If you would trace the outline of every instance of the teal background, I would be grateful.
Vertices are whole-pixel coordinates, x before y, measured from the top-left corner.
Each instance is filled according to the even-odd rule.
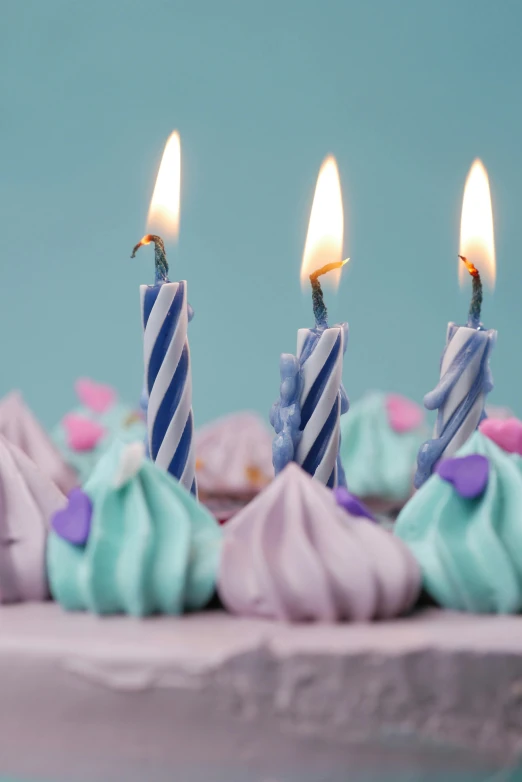
[[[343,374],[352,400],[368,388],[396,390],[419,400],[436,383],[447,320],[465,321],[468,301],[457,285],[458,228],[463,184],[473,158],[480,155],[490,172],[496,217],[498,280],[496,294],[485,296],[484,323],[500,332],[492,363],[496,386],[492,399],[521,412],[521,307],[522,105],[520,100],[522,3],[517,0],[214,0],[2,0],[0,62],[1,393],[18,386],[42,420],[50,426],[73,404],[73,379],[82,374],[114,384],[128,401],[139,397],[142,373],[138,285],[153,279],[152,251],[144,250],[131,262],[130,251],[144,231],[148,203],[165,139],[173,128],[181,130],[183,162],[181,233],[178,250],[170,253],[173,279],[186,278],[196,315],[190,330],[196,422],[246,406],[266,413],[278,392],[278,355],[295,348],[296,328],[312,325],[310,298],[301,293],[298,275],[317,171],[326,153],[336,154],[343,182],[347,229],[346,253],[352,258],[337,296],[328,297],[332,320],[348,319],[351,333]]]

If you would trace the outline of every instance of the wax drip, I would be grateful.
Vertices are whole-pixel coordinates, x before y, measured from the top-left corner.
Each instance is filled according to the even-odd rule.
[[[468,326],[476,329],[480,328],[481,313],[481,309],[483,298],[482,284],[479,271],[474,265],[463,256],[459,255],[459,257],[464,263],[468,271],[472,278],[472,295],[468,317]]]
[[[282,354],[280,360],[280,371],[281,381],[279,398],[272,407],[270,414],[270,422],[276,433],[273,443],[273,463],[276,475],[290,462],[297,461],[296,454],[303,430],[310,418],[310,410],[306,421],[306,399],[301,406],[302,384],[303,380],[302,373],[303,367],[312,355],[324,331],[316,328],[308,330],[299,355]],[[349,410],[349,401],[344,388],[341,382],[338,395],[339,411],[341,416]],[[337,485],[346,486],[346,479],[339,453],[336,460],[337,470]],[[310,392],[326,382],[330,375],[323,365]],[[348,325],[344,323],[339,325],[344,333],[343,344],[343,355],[346,350],[348,335]],[[335,470],[332,474],[335,480]],[[301,466],[306,469],[304,462]]]
[[[313,272],[309,277],[312,288],[312,296],[313,310],[317,328],[324,329],[328,327],[327,314],[327,309],[324,300],[323,292],[319,281],[319,277],[331,271],[342,268],[350,259],[345,260],[328,264]]]
[[[449,456],[447,449],[459,435],[459,431],[472,411],[480,395],[485,396],[493,389],[493,381],[489,365],[489,355],[496,340],[496,332],[477,328],[475,333],[470,336],[455,354],[445,372],[441,377],[435,389],[424,396],[424,406],[429,410],[438,410],[437,425],[438,433],[422,445],[418,453],[417,466],[414,482],[415,488],[420,488],[433,472],[437,463],[445,453]],[[475,375],[464,396],[456,404],[450,416],[445,415],[445,409],[451,394],[459,384],[464,374],[479,352],[483,352]],[[450,324],[445,352],[449,349],[452,341],[459,329],[455,324]],[[476,427],[484,418],[486,413],[482,410],[476,422]],[[465,438],[452,448],[452,454],[465,442]]]
[[[164,282],[168,282],[168,270],[169,270],[164,243],[161,237],[156,235],[146,234],[134,248],[131,255],[133,259],[140,247],[152,243],[154,244],[155,252],[155,283],[159,284]]]

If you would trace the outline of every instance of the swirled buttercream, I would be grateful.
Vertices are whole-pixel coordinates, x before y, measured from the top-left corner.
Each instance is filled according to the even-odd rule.
[[[141,411],[117,401],[116,392],[110,387],[84,379],[76,382],[76,390],[81,404],[63,417],[53,432],[53,439],[66,463],[72,467],[82,485],[88,479],[100,458],[110,449],[116,441],[131,442],[144,440],[146,436],[146,424]]]
[[[241,412],[223,417],[204,426],[196,431],[195,439],[196,457],[196,472],[200,497],[224,495],[249,498],[259,492],[273,477],[272,454],[272,441],[266,426],[256,414],[248,412]]]
[[[401,507],[412,493],[415,464],[418,450],[425,437],[422,409],[409,400],[399,396],[377,392],[372,392],[355,402],[347,415],[341,418],[341,458],[350,492],[364,498],[372,508],[378,511],[393,507]]]
[[[65,462],[57,448],[25,402],[19,392],[13,391],[0,401],[0,434],[19,448],[35,463],[42,473],[50,478],[62,492],[66,493],[78,483],[75,473]]]
[[[42,473],[32,460],[4,437],[0,437],[0,602],[7,603],[22,601],[43,601],[49,596],[45,566],[45,549],[49,521],[53,513],[65,504],[65,498],[51,479]]]
[[[51,595],[68,610],[88,610],[98,614],[124,613],[140,616],[156,613],[176,614],[202,608],[213,595],[221,541],[221,532],[215,520],[174,478],[144,458],[144,443],[125,444],[115,443],[99,462],[84,488],[86,502],[77,491],[71,495],[67,511],[55,515],[48,545],[47,558]]]
[[[233,613],[292,621],[315,620],[329,622],[344,620],[361,621],[394,616],[409,610],[418,595],[420,575],[414,559],[402,542],[367,518],[352,516],[337,505],[333,492],[291,462],[258,496],[224,527],[224,541],[218,580],[218,592],[225,606]]]
[[[475,432],[453,459],[440,462],[438,469],[404,507],[397,520],[395,532],[409,547],[420,565],[426,590],[443,607],[477,613],[516,613],[522,609],[522,526],[520,519],[522,504],[522,461],[517,454],[506,453],[481,432]],[[473,476],[465,475],[471,466],[481,474]],[[473,462],[471,455],[482,456]]]

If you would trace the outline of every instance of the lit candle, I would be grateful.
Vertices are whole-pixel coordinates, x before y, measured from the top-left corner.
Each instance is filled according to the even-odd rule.
[[[451,322],[448,326],[446,347],[442,357],[440,379],[436,388],[425,396],[424,403],[428,410],[438,410],[433,438],[425,443],[419,451],[415,485],[417,489],[425,482],[441,459],[450,457],[468,440],[485,416],[485,398],[493,386],[489,363],[489,357],[497,335],[495,330],[486,330],[481,323],[482,277],[493,288],[495,280],[495,255],[493,221],[488,175],[481,161],[476,160],[471,167],[465,186],[462,209],[459,264],[459,278],[462,284],[470,274],[472,283],[472,294],[467,326],[459,326]]]
[[[346,347],[349,326],[345,323],[329,327],[320,279],[325,273],[338,286],[343,265],[342,256],[344,222],[341,187],[335,158],[329,157],[324,162],[319,174],[312,209],[301,270],[301,282],[311,284],[315,328],[298,330],[297,355],[283,354],[280,360],[281,387],[279,400],[273,406],[270,419],[276,433],[273,445],[273,461],[276,474],[291,461],[295,461],[307,472],[329,487],[346,484],[339,456],[340,434],[340,415],[348,410],[348,400],[342,384],[343,357]]]
[[[175,477],[193,494],[197,494],[195,474],[195,455],[193,441],[193,424],[190,355],[186,329],[192,313],[187,298],[187,281],[170,282],[168,278],[168,263],[162,238],[154,233],[148,233],[134,248],[132,258],[141,246],[153,243],[155,250],[155,282],[153,286],[142,285],[140,289],[142,319],[144,335],[145,388],[147,412],[148,448],[151,459]],[[150,232],[160,227],[163,234],[177,238],[179,226],[180,188],[180,141],[178,133],[174,131],[166,144],[150,206],[147,227]]]

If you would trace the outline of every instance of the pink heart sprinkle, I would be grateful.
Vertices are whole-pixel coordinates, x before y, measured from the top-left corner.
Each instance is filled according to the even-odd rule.
[[[88,408],[97,413],[103,413],[110,409],[116,401],[117,397],[116,391],[110,386],[97,383],[87,378],[79,378],[75,384],[75,390],[80,401]]]
[[[75,451],[92,451],[105,434],[106,430],[96,422],[90,420],[82,415],[72,413],[65,416],[62,420],[62,424],[66,432],[68,446]]]
[[[480,432],[493,441],[501,448],[505,451],[522,455],[522,421],[513,417],[506,419],[501,419],[487,418],[480,424],[479,428]]]
[[[392,429],[396,432],[400,434],[408,432],[420,427],[423,423],[425,418],[423,409],[418,405],[410,400],[400,395],[394,394],[388,394],[386,398],[386,405],[389,423]]]

